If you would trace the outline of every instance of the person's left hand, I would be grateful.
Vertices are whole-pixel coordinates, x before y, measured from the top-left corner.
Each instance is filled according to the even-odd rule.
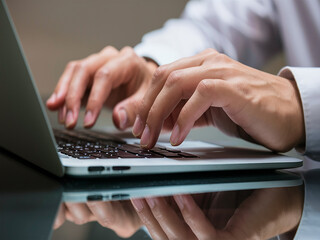
[[[300,221],[303,205],[303,186],[285,188],[263,189],[251,191],[224,192],[209,194],[202,194],[193,196],[189,195],[178,195],[173,197],[178,208],[173,205],[170,198],[159,197],[143,199],[133,199],[131,200],[138,214],[150,233],[153,239],[217,239],[236,240],[267,239],[291,231],[295,231]]]
[[[81,225],[92,221],[96,221],[102,226],[113,230],[119,237],[127,238],[133,235],[142,225],[142,223],[139,217],[136,213],[130,201],[91,201],[86,203],[78,203],[68,202],[61,204],[54,224],[54,229],[58,228],[67,220],[68,220],[76,224]]]
[[[182,59],[170,64],[161,66],[155,71],[151,85],[141,103],[133,129],[133,134],[141,139],[141,146],[148,149],[154,146],[162,129],[173,129],[170,140],[173,146],[181,144],[193,126],[213,125],[229,135],[238,137],[259,143],[272,150],[279,151],[286,151],[300,144],[304,144],[305,134],[302,107],[298,90],[295,81],[270,74],[248,67],[212,49],[209,49],[192,57]]]

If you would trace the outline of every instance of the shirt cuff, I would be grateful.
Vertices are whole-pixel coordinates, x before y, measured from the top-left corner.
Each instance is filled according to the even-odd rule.
[[[320,88],[320,68],[313,68],[291,67],[285,67],[280,71],[279,76],[296,81],[300,95],[303,107],[305,127],[306,141],[305,145],[304,154],[312,159],[320,161],[320,96],[319,92]]]
[[[303,211],[302,215],[294,240],[312,240],[317,238],[320,234],[319,222],[320,220],[320,206],[319,202],[320,196],[320,169],[316,169],[310,171],[301,173],[304,180],[305,190],[305,195]]]
[[[134,50],[138,56],[147,58],[151,59],[156,62],[159,66],[161,65],[168,64],[175,61],[179,59],[179,55],[174,52],[176,51],[170,51],[167,46],[163,46],[157,45],[156,47],[154,46],[146,45],[141,43],[136,46],[135,46]]]

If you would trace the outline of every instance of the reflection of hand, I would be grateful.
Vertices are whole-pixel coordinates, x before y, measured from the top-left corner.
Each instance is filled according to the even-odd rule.
[[[59,228],[63,224],[66,219],[77,224],[84,224],[91,221],[97,221],[101,225],[105,227],[109,228],[116,232],[119,236],[124,237],[129,237],[135,233],[141,226],[142,224],[132,205],[129,201],[124,201],[96,202],[92,201],[87,203],[65,203],[60,206],[58,214],[55,221],[54,228]]]
[[[58,118],[61,123],[65,123],[66,127],[73,128],[76,124],[78,118],[81,102],[84,97],[87,90],[91,88],[86,108],[86,113],[84,121],[84,126],[89,127],[93,126],[104,104],[110,107],[114,107],[113,116],[114,121],[117,127],[121,129],[132,126],[136,117],[136,105],[140,102],[151,79],[153,72],[157,66],[152,62],[148,62],[136,55],[131,47],[126,47],[119,51],[112,47],[106,47],[101,52],[91,55],[84,59],[70,62],[67,66],[58,83],[54,92],[47,102],[47,107],[52,110],[59,110]]]
[[[156,142],[165,120],[171,120],[172,133],[170,141],[174,145],[180,145],[194,125],[213,125],[228,134],[257,142],[273,150],[280,151],[288,150],[304,141],[304,126],[302,108],[298,91],[295,82],[284,78],[266,73],[246,66],[224,55],[209,49],[195,56],[182,59],[170,64],[161,66],[155,71],[152,83],[143,100],[133,130],[134,136],[141,136],[141,145],[146,148],[152,148]]]
[[[179,208],[179,212],[166,198],[131,199],[133,204],[142,221],[146,226],[154,239],[223,239],[232,240],[267,239],[295,229],[299,222],[302,214],[303,200],[303,187],[293,187],[289,188],[264,189],[247,192],[240,191],[236,192],[224,192],[210,195],[204,194],[192,196],[188,195],[178,195],[173,197]]]

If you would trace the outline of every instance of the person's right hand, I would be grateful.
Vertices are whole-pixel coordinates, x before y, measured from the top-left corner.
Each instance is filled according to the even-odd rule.
[[[152,197],[144,199],[130,199],[141,220],[150,233],[153,239],[213,239],[236,240],[269,239],[275,236],[285,233],[289,237],[295,234],[302,215],[304,199],[304,186],[299,186],[295,187],[263,189],[243,191],[231,191],[191,195],[176,195],[170,198],[160,197]],[[175,207],[171,200],[172,198],[178,207]]]
[[[84,127],[92,127],[96,121],[99,114],[104,104],[113,109],[113,119],[116,126],[121,130],[133,125],[136,117],[137,106],[143,97],[145,92],[148,87],[152,77],[153,73],[157,66],[154,62],[148,62],[144,59],[136,55],[132,48],[126,47],[119,51],[112,47],[108,46],[98,53],[89,56],[81,60],[75,61],[68,63],[58,83],[54,92],[47,101],[47,107],[51,110],[59,110],[58,117],[60,123],[64,124],[68,128],[72,128],[76,125],[79,114],[81,103],[85,97],[86,91],[90,90],[89,96],[86,107],[86,112],[84,122]]]

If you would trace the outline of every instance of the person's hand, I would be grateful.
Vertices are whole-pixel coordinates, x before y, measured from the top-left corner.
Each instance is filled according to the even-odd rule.
[[[81,225],[92,221],[96,221],[102,226],[111,229],[119,236],[125,238],[132,236],[142,225],[142,223],[139,217],[133,207],[130,201],[111,201],[107,202],[97,201],[91,201],[93,202],[81,203],[64,203],[60,206],[54,225],[54,229],[58,228],[67,220],[75,223]]]
[[[143,100],[133,128],[133,134],[141,139],[141,146],[145,148],[152,148],[155,144],[163,125],[173,128],[170,140],[173,146],[181,144],[193,126],[214,125],[225,133],[259,143],[270,149],[277,151],[286,151],[304,142],[305,135],[302,105],[295,81],[287,79],[251,68],[213,50],[209,49],[195,56],[182,59],[170,64],[161,66],[154,73],[151,85]]]
[[[303,186],[297,187],[256,190],[248,192],[239,191],[237,192],[223,192],[210,195],[206,194],[193,196],[189,195],[178,195],[173,197],[178,206],[178,211],[167,198],[160,197],[143,199],[133,199],[131,200],[138,214],[150,233],[153,239],[215,239],[236,240],[267,239],[288,232],[294,232],[299,224],[302,213],[303,203]]]
[[[123,129],[133,125],[136,117],[137,106],[140,102],[151,80],[153,72],[158,67],[154,62],[148,62],[135,54],[132,48],[126,47],[119,51],[110,46],[103,49],[101,52],[91,55],[84,59],[70,62],[67,66],[59,81],[53,94],[47,101],[47,107],[51,110],[59,110],[58,117],[60,123],[64,123],[67,128],[72,128],[76,125],[82,100],[86,97],[86,92],[90,91],[86,107],[86,112],[84,122],[84,127],[92,127],[96,121],[102,107],[105,104],[113,109],[113,119],[115,124],[118,128]]]

